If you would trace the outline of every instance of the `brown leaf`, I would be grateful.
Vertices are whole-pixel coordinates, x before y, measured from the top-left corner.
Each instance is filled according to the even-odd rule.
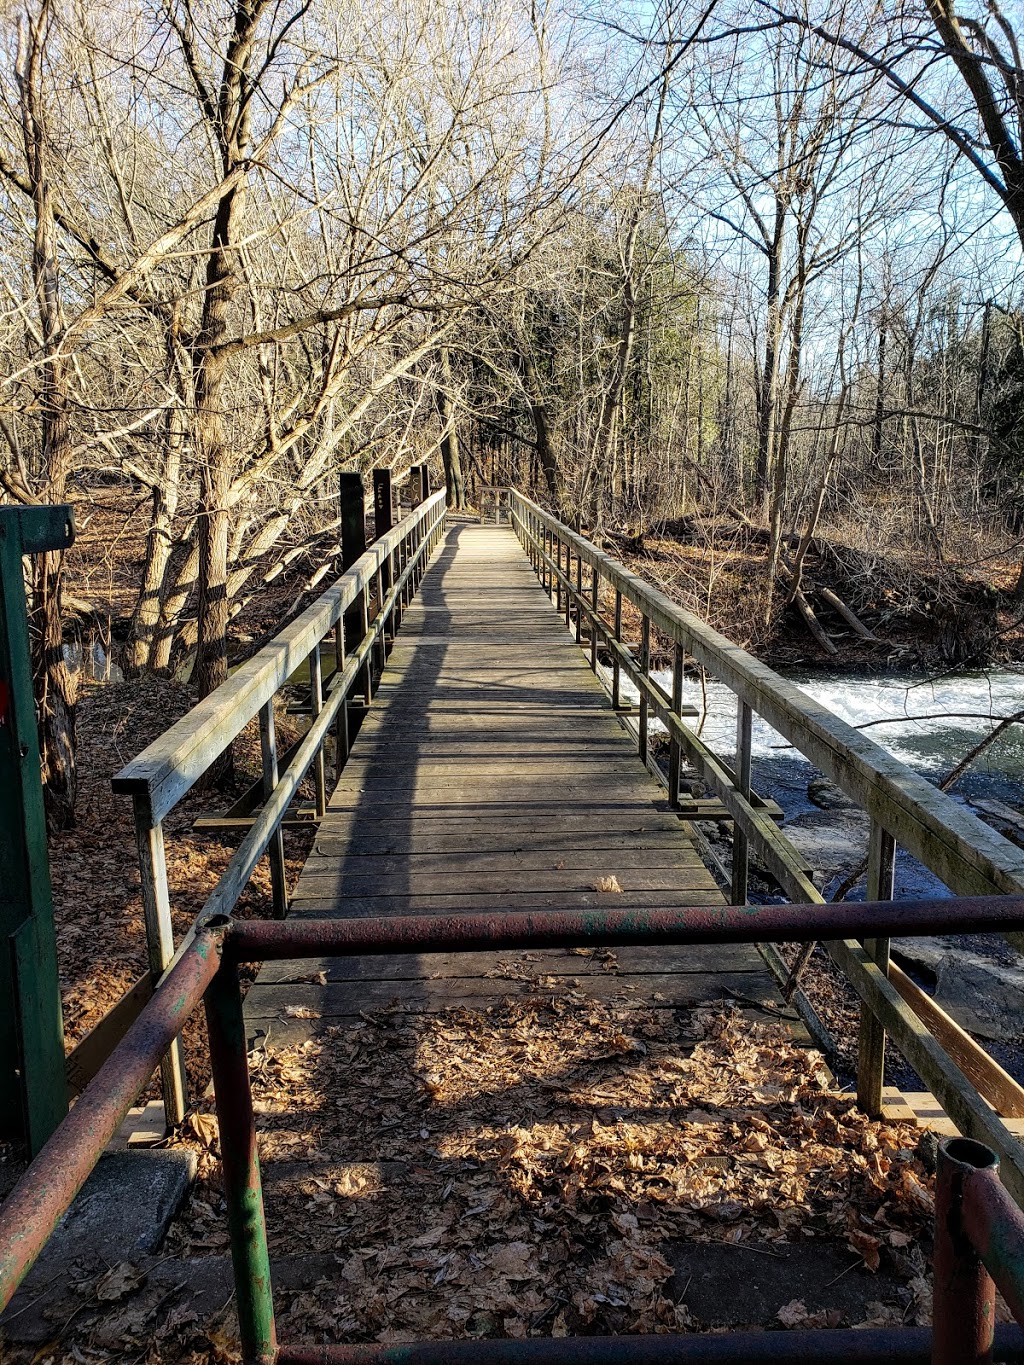
[[[878,1270],[880,1262],[879,1249],[881,1245],[880,1239],[860,1230],[854,1229],[848,1233],[847,1240],[848,1244],[852,1250],[861,1256],[867,1269],[873,1272]]]
[[[615,875],[609,875],[597,879],[593,885],[593,890],[603,893],[622,893],[623,889]]]
[[[132,1292],[143,1280],[144,1272],[129,1262],[124,1261],[115,1265],[98,1281],[94,1292],[97,1299],[103,1302],[115,1301]]]
[[[776,1315],[777,1319],[786,1327],[795,1328],[805,1323],[809,1316],[806,1304],[802,1300],[794,1299],[779,1309]]]
[[[215,1115],[204,1113],[194,1112],[188,1116],[188,1125],[191,1131],[207,1149],[212,1149],[217,1143],[219,1135],[218,1121]]]

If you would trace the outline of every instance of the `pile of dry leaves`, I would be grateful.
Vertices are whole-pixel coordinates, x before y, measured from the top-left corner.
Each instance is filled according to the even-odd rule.
[[[673,1244],[712,1241],[766,1244],[813,1238],[847,1243],[854,1265],[894,1270],[907,1287],[898,1306],[867,1305],[861,1321],[928,1321],[929,1297],[922,1244],[929,1241],[932,1212],[930,1177],[917,1156],[918,1130],[870,1120],[834,1091],[818,1054],[795,1045],[785,1030],[716,1003],[682,1014],[593,999],[572,984],[482,1010],[417,1016],[395,1009],[297,1046],[253,1057],[272,1255],[318,1257],[319,1283],[301,1292],[279,1294],[279,1327],[284,1340],[400,1342],[425,1337],[564,1335],[699,1330],[669,1261]],[[192,1131],[206,1142],[200,1185],[168,1248],[178,1255],[206,1255],[224,1248],[226,1237],[213,1116],[197,1116]],[[838,1325],[840,1315],[814,1317],[796,1300],[779,1313],[780,1325]]]

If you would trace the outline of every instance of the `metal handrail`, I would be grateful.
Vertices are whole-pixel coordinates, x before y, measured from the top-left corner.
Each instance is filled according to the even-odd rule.
[[[993,1278],[1020,1324],[1024,1319],[1024,1218],[998,1181],[998,1157],[982,1145],[955,1138],[940,1151],[936,1204],[933,1332],[910,1328],[776,1333],[421,1343],[401,1345],[399,1358],[386,1346],[291,1346],[277,1341],[270,1263],[238,967],[251,958],[314,957],[333,950],[360,954],[477,951],[503,946],[661,944],[750,941],[786,922],[786,934],[798,940],[819,935],[827,913],[819,905],[698,908],[666,912],[637,910],[506,916],[502,931],[488,915],[460,919],[423,917],[353,921],[236,921],[213,918],[205,924],[0,1209],[0,1312],[5,1310],[174,1035],[201,1001],[205,1000],[243,1365],[386,1364],[398,1360],[434,1365],[457,1361],[518,1365],[609,1365],[613,1362],[750,1362],[928,1362],[945,1365],[985,1359],[995,1342],[1001,1359],[1024,1361],[1024,1335],[1018,1327],[995,1327]],[[918,904],[907,926],[904,906],[890,902],[845,907],[859,930],[881,937],[897,930],[926,935],[949,921],[949,903]],[[962,925],[990,930],[1010,917],[1023,924],[1024,905],[996,899],[960,903]]]

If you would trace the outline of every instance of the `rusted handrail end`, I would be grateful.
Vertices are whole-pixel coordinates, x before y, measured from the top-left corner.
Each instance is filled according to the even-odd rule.
[[[81,1188],[188,1017],[197,1008],[220,966],[226,927],[213,924],[203,928],[154,993],[111,1054],[11,1192],[0,1211],[0,1313],[4,1310]]]

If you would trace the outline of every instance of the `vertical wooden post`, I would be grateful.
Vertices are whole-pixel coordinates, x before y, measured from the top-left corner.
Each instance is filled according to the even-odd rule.
[[[362,478],[358,472],[343,472],[340,476],[342,567],[343,571],[351,567],[366,551],[365,520],[365,496]],[[365,590],[360,604],[352,605],[345,614],[344,621],[346,647],[351,653],[365,637],[367,609]],[[370,661],[366,660],[355,685],[365,694],[367,706],[370,699]],[[349,722],[349,736],[353,735],[353,726]]]
[[[885,1030],[867,1007],[863,1003],[860,1008],[857,1085],[857,1098],[859,1107],[872,1117],[881,1116],[886,1042]],[[896,845],[891,835],[873,817],[869,834],[867,900],[889,900],[893,899]],[[888,937],[864,939],[864,949],[884,974],[888,975],[890,941]]]
[[[751,786],[751,757],[752,711],[748,703],[738,700],[737,705],[735,780],[738,793],[749,801]],[[738,820],[733,823],[731,904],[746,905],[748,891],[749,871],[749,850],[747,837]]]
[[[335,781],[339,781],[349,753],[348,714],[347,704],[343,701],[338,708],[335,733],[336,754]],[[344,626],[343,621],[339,619],[335,626],[335,661],[337,674],[340,676],[345,666],[346,658]]]
[[[153,983],[158,983],[174,954],[174,943],[169,901],[162,824],[151,822],[145,798],[138,795],[134,800],[135,833],[140,867],[141,893],[146,928],[148,961]],[[169,1128],[182,1122],[187,1105],[187,1094],[183,1051],[178,1037],[161,1061],[161,1078],[166,1122]]]
[[[576,581],[576,611],[575,634],[576,643],[580,645],[582,638],[583,612],[582,608],[583,584],[583,563],[582,559],[578,554],[577,558]]]
[[[409,473],[410,504],[413,510],[429,497],[429,482],[428,467],[425,465],[411,466]]]
[[[365,495],[362,477],[358,472],[345,471],[339,475],[340,489],[342,565],[343,572],[351,567],[366,551],[365,516]]]
[[[641,760],[646,764],[648,756],[648,724],[649,704],[647,691],[641,687],[640,694],[638,728],[638,750]],[[642,628],[640,658],[640,670],[644,679],[648,679],[650,662],[650,618],[645,614],[642,619]]]
[[[262,793],[265,801],[270,798],[279,780],[274,702],[272,697],[261,709],[259,716],[262,774]],[[284,919],[287,913],[287,893],[284,843],[282,830],[279,825],[271,840],[268,851],[270,859],[273,915],[277,919]]]
[[[566,630],[570,629],[571,619],[572,595],[571,587],[572,583],[572,558],[571,545],[566,541],[565,550],[565,567],[564,571],[565,579],[563,604]]]
[[[593,672],[597,672],[598,627],[597,622],[599,607],[600,575],[596,563],[592,568],[591,601],[593,616],[591,623],[591,667]]]
[[[374,518],[375,539],[379,540],[391,530],[394,524],[394,505],[391,470],[377,467],[373,472]],[[378,577],[379,610],[383,611],[385,599],[390,592],[393,581],[389,554],[380,566]],[[392,615],[382,632],[380,646],[380,660],[382,670],[387,654],[386,636],[393,641],[394,637],[394,620]]]
[[[320,647],[319,641],[309,655],[311,716],[313,724],[323,709],[323,689]],[[321,743],[314,761],[315,797],[316,819],[322,819],[326,812],[326,780],[324,747]]]
[[[612,692],[611,697],[613,709],[617,710],[621,709],[621,667],[617,652],[613,659],[612,682]],[[622,592],[617,588],[615,594],[614,623],[613,632],[615,641],[621,643],[622,625]]]
[[[360,642],[364,640],[369,630],[369,587],[367,583],[361,592],[358,605],[359,635]],[[368,656],[361,671],[361,687],[364,695],[365,705],[369,709],[373,696],[372,673]]]
[[[673,735],[670,740],[669,761],[669,801],[672,809],[679,809],[679,789],[681,765],[681,749],[679,741]],[[672,689],[672,714],[679,721],[682,702],[683,674],[685,654],[682,645],[677,642],[674,647]]]

